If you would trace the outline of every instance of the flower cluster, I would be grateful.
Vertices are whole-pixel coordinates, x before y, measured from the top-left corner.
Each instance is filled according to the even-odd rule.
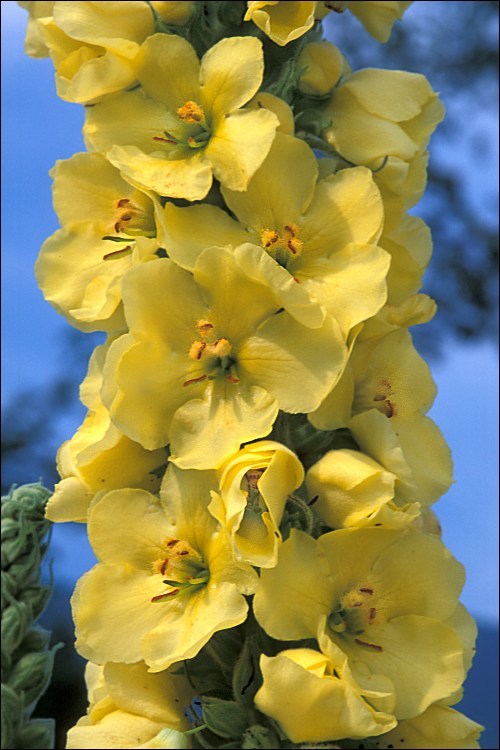
[[[85,522],[98,563],[78,582],[72,601],[78,652],[88,660],[89,711],[68,734],[68,748],[288,747],[327,742],[364,747],[475,748],[481,727],[454,710],[473,654],[476,628],[459,599],[465,573],[443,544],[431,506],[452,484],[451,454],[437,425],[426,415],[436,394],[429,368],[413,346],[410,327],[432,319],[436,303],[418,290],[432,251],[429,230],[421,219],[408,213],[425,190],[428,139],[443,116],[443,106],[425,78],[410,72],[368,69],[353,72],[338,47],[322,38],[321,18],[348,9],[378,41],[386,41],[409,2],[20,2],[30,12],[26,45],[29,55],[52,56],[60,97],[86,105],[84,135],[88,150],[54,165],[54,205],[62,226],[42,246],[35,273],[46,299],[80,331],[105,331],[106,341],[93,354],[80,392],[88,417],[57,455],[60,480],[46,510],[49,520]]]

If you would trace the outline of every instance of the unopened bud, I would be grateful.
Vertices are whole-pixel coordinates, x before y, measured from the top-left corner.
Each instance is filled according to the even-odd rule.
[[[324,96],[331,92],[337,83],[343,71],[344,63],[343,56],[335,45],[327,41],[308,43],[302,51],[298,60],[298,68],[305,71],[301,74],[298,84],[300,92],[310,96]]]
[[[177,26],[182,26],[186,24],[191,17],[193,10],[193,2],[187,0],[177,1],[173,0],[169,1],[164,1],[152,0],[150,3],[163,22],[170,25]]]

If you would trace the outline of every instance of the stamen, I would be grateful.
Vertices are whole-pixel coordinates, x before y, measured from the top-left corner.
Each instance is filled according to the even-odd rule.
[[[362,640],[358,638],[355,638],[354,641],[356,644],[364,646],[372,649],[378,652],[382,652],[383,651],[383,647],[379,645],[367,642]]]
[[[196,325],[196,326],[198,330],[201,335],[205,335],[212,331],[214,327],[213,324],[208,321],[204,320],[199,320]]]
[[[208,344],[209,350],[209,355],[221,358],[229,356],[232,348],[230,343],[226,338],[221,338],[216,340],[213,344]]]
[[[374,591],[372,588],[364,587],[365,588],[360,588],[359,591],[366,594],[373,595]]]
[[[130,200],[126,198],[121,198],[123,199],[118,200],[117,205],[118,208],[121,208],[130,203]]]
[[[189,124],[198,124],[204,121],[205,117],[205,113],[202,107],[192,100],[188,100],[182,106],[177,109],[177,115],[180,120]]]
[[[385,412],[387,417],[390,418],[394,416],[395,412],[395,407],[392,402],[388,399],[387,399],[385,403],[386,407]]]
[[[181,590],[178,588],[166,593],[152,597],[151,602],[155,602],[160,601],[166,598],[171,596],[175,596]]]
[[[375,619],[376,615],[376,609],[374,608],[370,608],[369,613],[369,621],[371,622]]]
[[[158,141],[169,143],[176,145],[179,143],[168,131],[163,131],[165,137],[161,136],[153,136],[152,139]]]
[[[199,341],[195,341],[191,346],[189,352],[189,357],[196,360],[200,360],[206,348],[207,344],[203,342]]]
[[[207,377],[207,375],[205,374],[199,377],[190,379],[184,382],[183,385],[184,387],[189,385],[193,383],[200,382],[204,381]]]
[[[231,375],[228,375],[227,378],[228,381],[232,383],[239,383],[240,381],[239,379]]]
[[[103,260],[106,261],[120,258],[125,257],[131,253],[133,247],[129,245],[124,248],[108,253],[103,256]]]

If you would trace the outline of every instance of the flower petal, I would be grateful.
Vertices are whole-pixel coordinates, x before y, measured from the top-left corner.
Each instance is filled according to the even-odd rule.
[[[259,328],[255,334],[246,341],[238,351],[239,371],[244,372],[249,380],[262,386],[277,399],[281,409],[291,413],[308,412],[317,408],[341,374],[345,365],[347,353],[338,325],[332,318],[327,318],[320,328],[311,329],[299,324],[284,311],[267,319]]]
[[[264,66],[262,46],[262,42],[254,36],[225,38],[210,48],[202,58],[200,72],[200,79],[202,94],[202,100],[206,108],[217,119],[247,103],[259,89],[262,81]]]
[[[201,94],[199,83],[200,64],[193,46],[180,36],[158,33],[148,37],[142,45],[136,59],[137,77],[142,87],[151,98],[165,105],[171,113],[175,115],[177,110],[188,101],[200,102]]]
[[[213,133],[205,150],[206,158],[210,160],[215,177],[226,187],[232,190],[242,191],[247,189],[249,181],[265,159],[272,144],[279,121],[276,115],[269,110],[261,109],[256,111],[248,110],[236,110],[231,114],[218,120],[214,125]]]
[[[203,398],[193,398],[178,409],[175,414],[170,429],[171,461],[181,468],[209,469],[219,466],[227,456],[237,451],[242,443],[250,441],[268,434],[277,415],[278,407],[275,399],[261,387],[251,386],[244,382],[234,383],[218,378],[206,388]]]
[[[275,138],[266,160],[252,178],[245,192],[233,192],[223,187],[222,191],[227,204],[244,226],[253,228],[258,232],[267,229],[275,229],[281,232],[284,226],[296,222],[312,200],[317,180],[317,161],[312,150],[306,143],[292,136],[279,133]]]
[[[174,203],[167,202],[165,209],[165,218],[167,229],[168,255],[185,269],[192,271],[201,252],[207,248],[214,247],[237,246],[248,241],[249,237],[242,227],[224,211],[218,207],[207,204],[199,204],[179,209]]]
[[[112,661],[123,663],[132,663],[143,660],[140,645],[143,636],[157,625],[165,615],[161,603],[152,603],[151,599],[162,591],[161,576],[151,574],[143,570],[132,569],[127,565],[121,566],[98,564],[79,580],[71,601],[77,636],[76,647],[80,654],[86,658],[97,663]]]

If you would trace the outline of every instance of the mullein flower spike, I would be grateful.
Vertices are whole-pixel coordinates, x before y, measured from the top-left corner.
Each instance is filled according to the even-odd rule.
[[[2,609],[1,613],[2,643],[2,748],[52,748],[54,741],[54,724],[51,719],[31,718],[37,703],[50,683],[55,653],[62,644],[49,648],[50,633],[35,624],[45,607],[50,596],[51,586],[40,582],[41,562],[47,550],[51,524],[45,517],[45,507],[51,493],[39,484],[31,484],[11,489],[8,495],[2,497],[1,552],[2,576]]]
[[[445,109],[424,75],[373,69],[353,71],[338,46],[323,38],[322,19],[338,30],[345,11],[357,17],[361,41],[366,31],[383,43],[411,2],[309,2],[196,0],[180,2],[20,2],[28,11],[27,54],[52,57],[60,97],[85,104],[85,152],[55,163],[53,196],[61,227],[43,243],[35,273],[46,299],[76,328],[107,334],[92,356],[79,394],[88,412],[80,428],[58,451],[59,482],[46,508],[47,519],[85,523],[98,563],[78,581],[72,601],[77,651],[85,657],[89,707],[67,736],[67,748],[185,748],[404,747],[477,748],[481,727],[455,710],[474,651],[476,624],[459,601],[465,573],[441,541],[440,527],[431,507],[454,481],[450,451],[437,425],[427,415],[437,392],[428,367],[413,346],[410,326],[427,323],[436,312],[435,302],[419,290],[433,251],[429,228],[409,212],[425,190],[429,140]],[[9,680],[7,732],[45,679],[46,652],[13,668],[12,656],[44,599],[19,572],[30,593],[20,598],[9,578],[4,599]],[[38,564],[38,545],[28,558]]]

